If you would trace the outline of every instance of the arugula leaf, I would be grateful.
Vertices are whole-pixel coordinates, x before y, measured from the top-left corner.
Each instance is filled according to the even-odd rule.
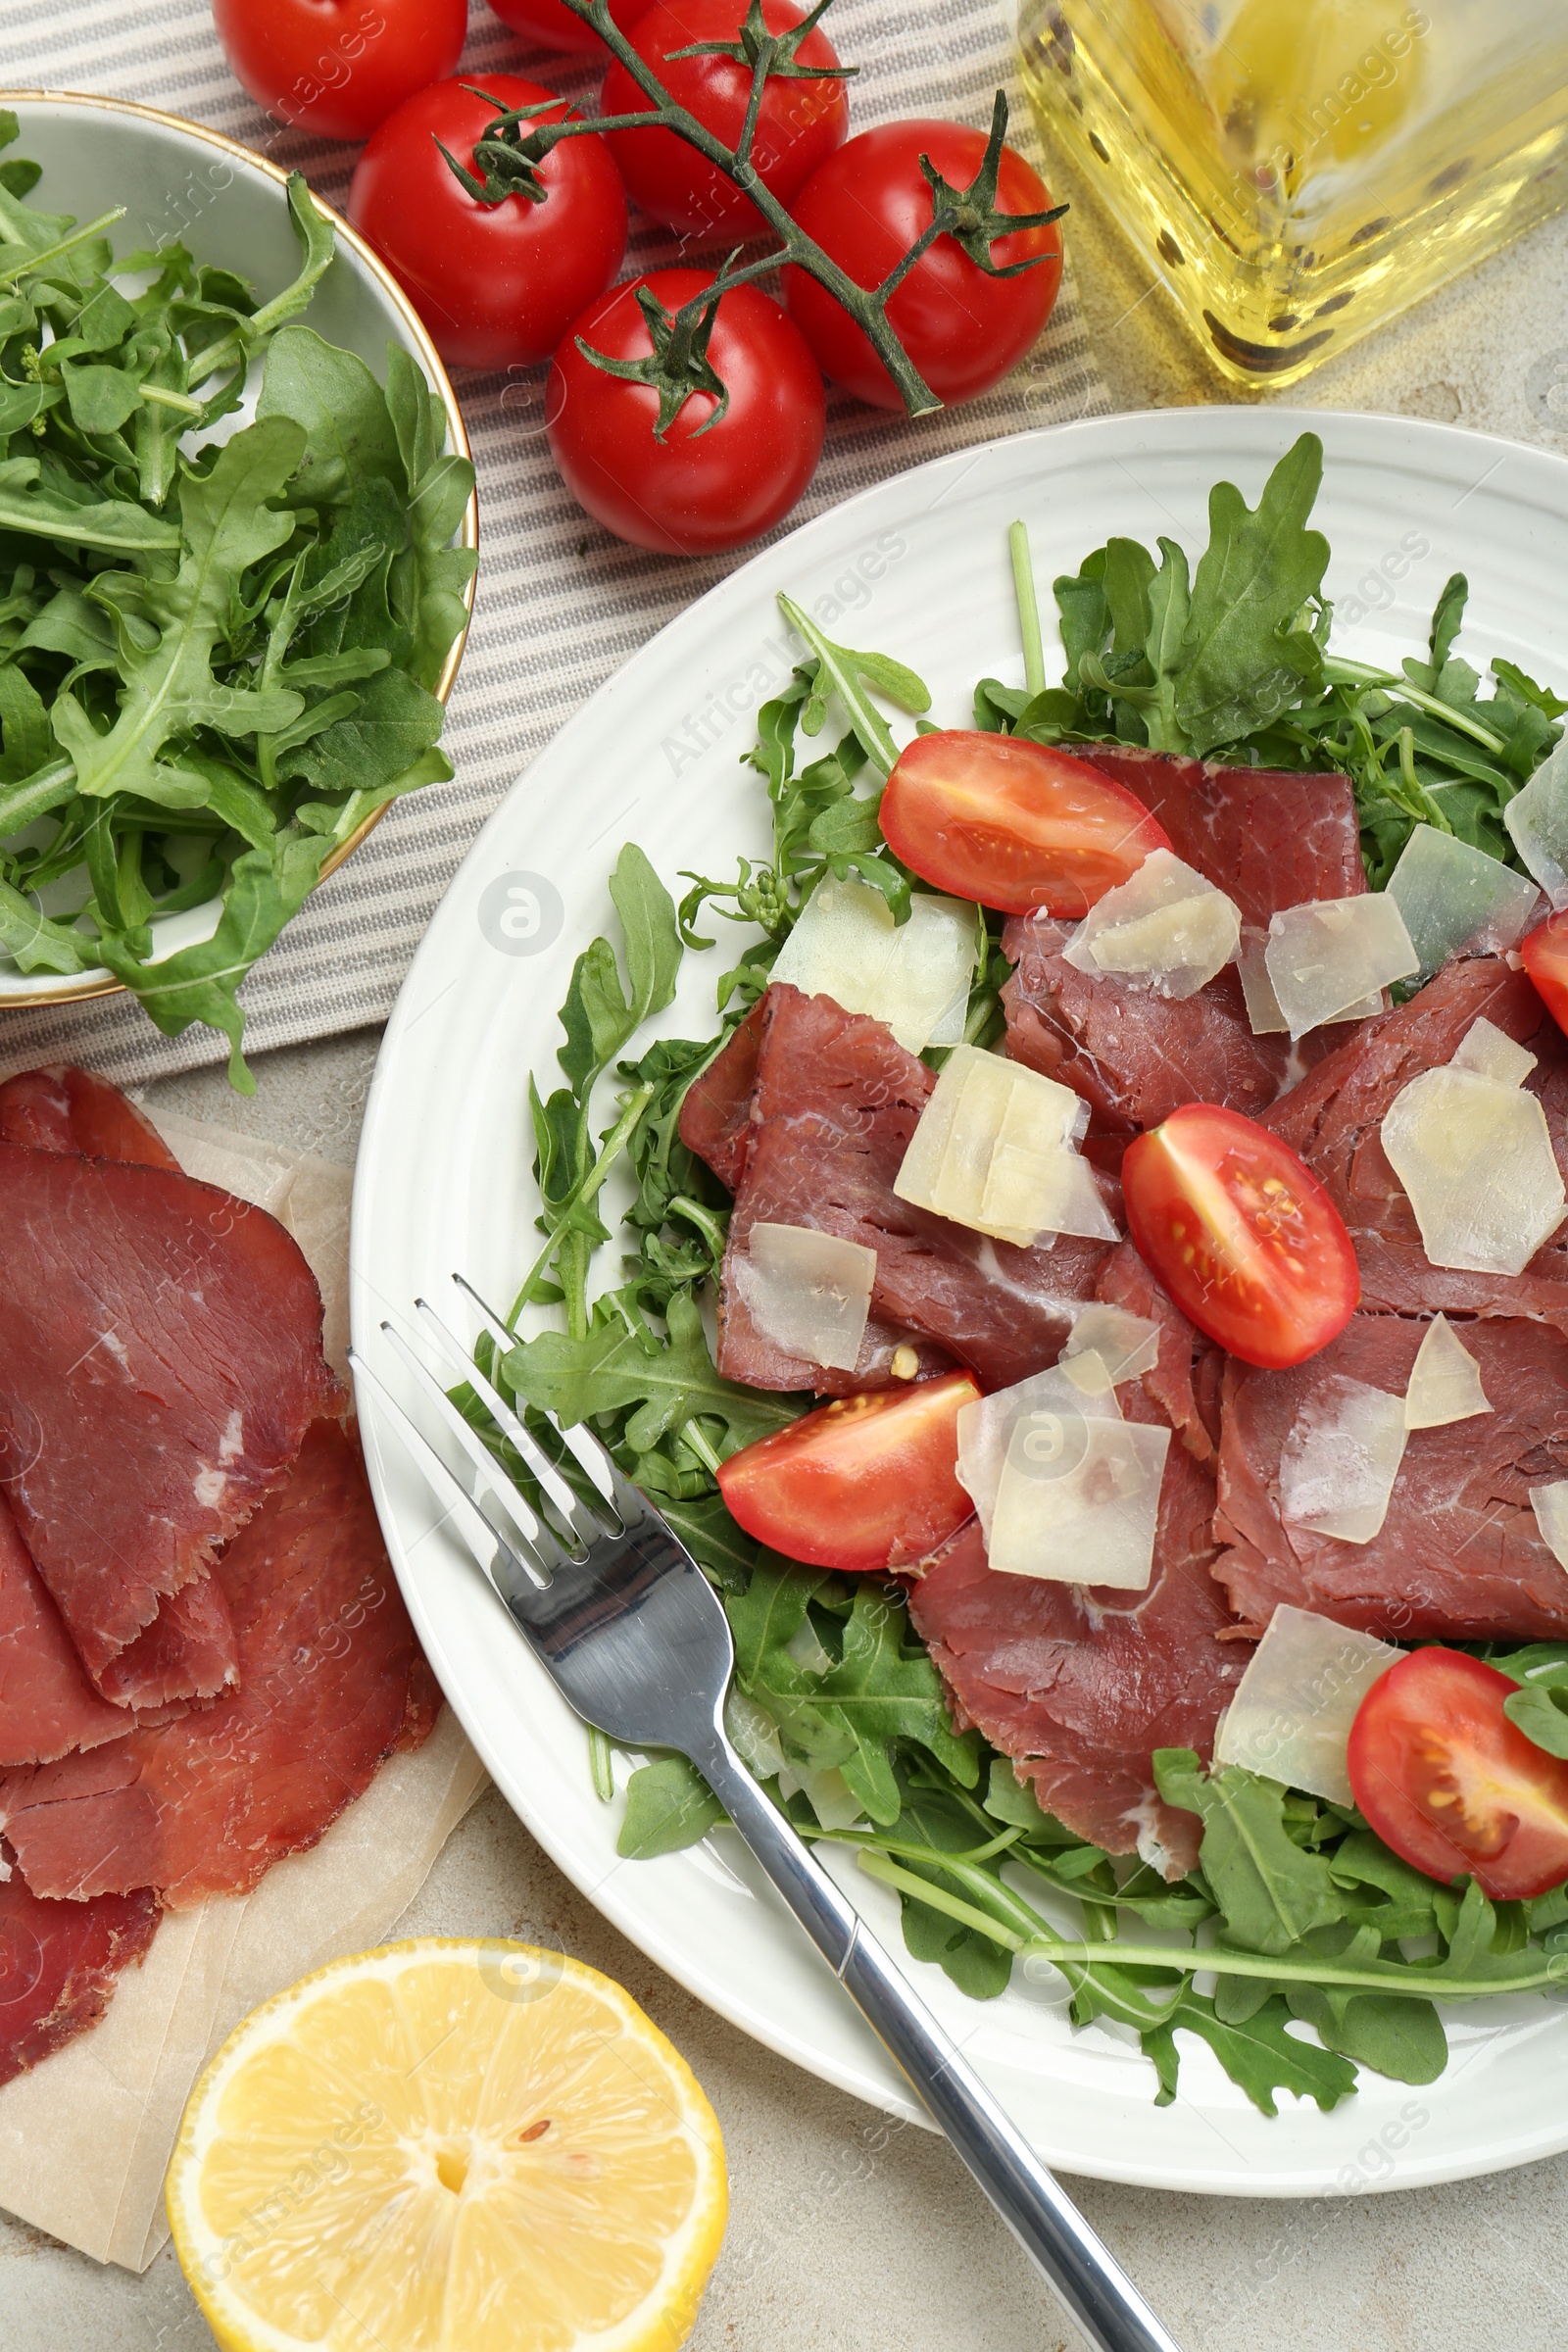
[[[1245,2022],[1225,2023],[1215,2013],[1212,2003],[1191,1992],[1178,2002],[1168,2022],[1144,2031],[1144,2047],[1159,2068],[1162,2086],[1157,2104],[1168,2104],[1176,2089],[1175,2028],[1185,2028],[1206,2041],[1226,2071],[1266,2117],[1277,2115],[1276,2090],[1285,2089],[1301,2098],[1311,2098],[1325,2113],[1355,2088],[1355,2068],[1346,2057],[1304,2041],[1288,2031],[1291,2012],[1283,1999],[1272,1995]]]
[[[684,1757],[672,1755],[636,1769],[627,1783],[625,1813],[617,1841],[617,1853],[628,1859],[648,1859],[679,1850],[697,1842],[724,1817],[722,1808],[699,1773]]]
[[[472,463],[445,449],[446,416],[415,363],[399,347],[389,345],[386,398],[409,493],[410,547],[398,563],[397,591],[411,636],[411,672],[424,687],[434,689],[451,648],[468,623],[463,593],[477,564],[477,553],[448,545],[460,525],[475,485]]]
[[[1204,1824],[1200,1863],[1232,1937],[1247,1949],[1265,1954],[1284,1954],[1311,1930],[1339,1921],[1344,1908],[1326,1857],[1302,1850],[1289,1836],[1284,1823],[1285,1788],[1238,1766],[1221,1765],[1206,1773],[1191,1749],[1156,1749],[1152,1769],[1163,1800],[1200,1816]]]
[[[1540,1748],[1555,1757],[1568,1758],[1568,1643],[1540,1642],[1501,1655],[1493,1654],[1488,1661],[1522,1687],[1504,1701],[1504,1713]]]
[[[683,951],[672,902],[642,851],[629,842],[621,851],[609,887],[622,926],[626,959],[624,980],[612,947],[601,936],[577,958],[562,1021],[567,1040],[557,1055],[578,1102],[583,1103],[594,1082],[651,1014],[664,1008],[672,1000]]]
[[[1175,714],[1192,752],[1202,756],[1271,718],[1320,674],[1321,653],[1311,633],[1296,625],[1302,611],[1320,592],[1330,551],[1324,535],[1305,527],[1321,482],[1323,455],[1319,437],[1305,432],[1276,466],[1253,512],[1233,485],[1221,482],[1209,493],[1210,541],[1194,573],[1185,655],[1173,697]]]
[[[651,1451],[665,1436],[698,1419],[717,1423],[722,1433],[715,1448],[720,1458],[789,1424],[803,1408],[801,1399],[760,1393],[723,1380],[714,1370],[695,1298],[679,1291],[669,1300],[666,1337],[662,1341],[621,1303],[595,1323],[585,1340],[551,1331],[518,1345],[503,1361],[503,1371],[514,1391],[568,1427],[602,1413],[630,1413],[623,1440],[638,1453]]]
[[[778,599],[783,613],[816,658],[818,668],[800,722],[808,736],[818,733],[824,720],[827,693],[835,691],[870,762],[885,779],[899,755],[888,725],[864,690],[869,684],[909,713],[922,713],[930,708],[931,696],[923,681],[904,664],[879,654],[853,651],[830,642],[799,605],[781,592]]]
[[[386,396],[369,368],[356,354],[330,346],[310,327],[290,323],[276,335],[269,351],[257,410],[258,419],[288,418],[303,431],[294,496],[298,504],[331,506],[345,504],[356,488],[375,477],[398,482],[403,470]]]

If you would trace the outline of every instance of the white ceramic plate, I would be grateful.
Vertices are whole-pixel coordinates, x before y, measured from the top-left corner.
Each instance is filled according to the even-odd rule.
[[[757,705],[786,677],[793,656],[772,599],[786,589],[842,641],[898,655],[928,679],[939,723],[966,724],[973,682],[986,672],[1022,682],[1004,531],[1016,514],[1028,518],[1043,586],[1112,533],[1204,545],[1209,484],[1229,476],[1254,501],[1269,466],[1305,426],[1323,434],[1329,463],[1317,518],[1335,550],[1327,583],[1341,610],[1335,648],[1392,664],[1422,648],[1432,605],[1451,570],[1467,571],[1474,593],[1463,647],[1478,665],[1501,653],[1556,684],[1568,674],[1568,465],[1551,456],[1430,423],[1260,409],[1196,409],[1083,422],[955,454],[859,496],[760,556],[666,628],[589,702],[515,786],[484,830],[441,906],[397,1004],[372,1087],[354,1201],[353,1316],[358,1347],[383,1363],[382,1316],[405,1319],[416,1293],[445,1297],[454,1267],[505,1302],[537,1245],[524,1084],[552,1067],[571,959],[613,917],[605,881],[622,840],[636,838],[673,888],[681,867],[722,875],[768,841],[761,780],[739,764]],[[1418,2092],[1362,2071],[1360,2091],[1328,2116],[1285,2096],[1277,2120],[1263,2119],[1189,2035],[1176,2104],[1156,2110],[1152,2067],[1102,2028],[1074,2035],[1045,1993],[1020,1981],[998,2002],[976,2005],[904,1954],[895,1899],[838,1858],[854,1897],[1049,2161],[1069,2171],[1173,2189],[1278,2196],[1406,2186],[1482,2174],[1568,2148],[1568,2114],[1558,2088],[1568,2044],[1568,2009],[1522,1997],[1452,2012],[1447,2073]],[[444,1689],[507,1798],[568,1876],[647,1954],[739,2027],[826,2079],[891,2111],[915,2116],[907,2088],[728,1832],[655,1863],[617,1860],[618,1810],[595,1799],[583,1734],[442,1526],[420,1478],[381,1437],[367,1407],[372,1480],[404,1592]],[[709,1034],[721,949],[688,962],[665,1034]]]

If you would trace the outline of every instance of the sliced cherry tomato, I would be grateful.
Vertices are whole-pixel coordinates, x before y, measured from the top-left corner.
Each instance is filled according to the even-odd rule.
[[[670,314],[713,281],[711,272],[670,269],[614,286],[577,319],[558,350],[546,390],[546,423],[551,451],[569,490],[590,514],[620,538],[662,554],[698,555],[736,548],[770,528],[799,501],[814,471],[825,429],[825,396],[820,377],[798,331],[781,308],[752,285],[736,286],[719,304],[707,356],[730,395],[727,412],[713,422],[716,400],[706,390],[689,395],[661,441],[656,434],[660,396],[651,385],[607,373],[582,354],[580,342],[619,361],[650,357],[653,342],[635,291],[646,283]]]
[[[956,1479],[956,1414],[981,1394],[967,1372],[835,1401],[730,1457],[717,1472],[720,1489],[731,1514],[747,1532],[797,1562],[854,1572],[870,1572],[911,1566],[937,1548],[973,1513],[973,1502]]]
[[[233,74],[254,101],[279,119],[321,136],[344,141],[364,140],[409,96],[456,68],[467,31],[467,0],[214,0],[214,24]]]
[[[1568,1033],[1568,910],[1551,914],[1523,940],[1519,951],[1526,971],[1557,1026]]]
[[[1349,1233],[1328,1194],[1298,1154],[1272,1133],[1233,1109],[1200,1102],[1182,1106],[1128,1147],[1121,1167],[1128,1226],[1138,1250],[1191,1321],[1228,1351],[1253,1365],[1280,1369],[1301,1362],[1325,1347],[1348,1323],[1359,1297],[1358,1265]]]
[[[543,85],[512,75],[490,74],[479,97],[457,78],[436,82],[410,98],[375,131],[355,169],[348,201],[349,218],[382,256],[414,301],[445,362],[490,370],[537,364],[551,358],[571,320],[614,278],[628,232],[624,190],[604,142],[593,135],[563,141],[538,166],[546,196],[537,202],[518,192],[492,206],[472,198],[447,164],[443,146],[479,178],[473,146],[502,108],[550,107],[542,121],[562,121],[575,111]]]
[[[489,0],[494,13],[524,39],[558,52],[605,57],[605,45],[591,27],[558,0]],[[649,5],[649,0],[609,0],[612,20],[623,31],[628,31]]]
[[[1002,235],[989,247],[991,262],[1002,271],[1033,262],[1016,276],[996,276],[981,269],[951,235],[939,238],[915,265],[889,302],[887,318],[916,368],[940,399],[951,405],[976,398],[999,382],[1028,352],[1049,320],[1061,276],[1061,245],[1055,224]],[[928,120],[890,123],[858,135],[818,168],[791,208],[796,219],[852,279],[868,289],[878,286],[933,222],[934,198],[921,167],[926,157],[951,188],[971,188],[987,150],[985,133],[951,122]],[[825,374],[870,404],[902,411],[904,400],[865,335],[826,289],[793,266],[785,274],[785,296]],[[1009,146],[1003,151],[995,208],[1004,214],[1031,215],[1052,209],[1051,193],[1027,162]]]
[[[1024,913],[1043,907],[1055,916],[1081,918],[1106,891],[1128,880],[1152,850],[1171,847],[1167,834],[1136,796],[1084,760],[1033,742],[976,731],[954,730],[917,737],[901,755],[885,789],[879,812],[884,835],[897,856],[923,879],[943,890],[1003,911]]]
[[[1349,1737],[1347,1761],[1355,1801],[1375,1833],[1411,1866],[1444,1883],[1468,1872],[1494,1901],[1537,1896],[1568,1878],[1568,1764],[1538,1747],[1504,1713],[1504,1702],[1520,1687],[1497,1669],[1459,1651],[1436,1646],[1416,1651],[1379,1677],[1360,1703]]]
[[[746,122],[754,75],[743,56],[673,54],[696,44],[739,44],[750,0],[658,0],[637,22],[630,43],[675,98],[710,131],[733,149]],[[610,145],[634,202],[651,217],[689,235],[748,238],[763,233],[767,223],[748,197],[692,147],[666,128],[609,133]],[[787,205],[848,134],[849,107],[845,80],[778,77],[767,80],[757,121],[752,159],[765,187]],[[608,118],[652,111],[652,103],[622,65],[612,61],[604,82],[602,112]],[[814,27],[798,46],[795,63],[817,72],[838,67],[838,55],[824,33]],[[769,33],[784,34],[803,23],[806,11],[787,0],[763,0],[763,20]]]

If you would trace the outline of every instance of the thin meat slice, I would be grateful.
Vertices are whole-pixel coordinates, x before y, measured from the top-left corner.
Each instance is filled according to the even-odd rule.
[[[1097,1286],[1097,1298],[1154,1323],[1158,1328],[1158,1360],[1143,1378],[1145,1392],[1196,1460],[1211,1467],[1217,1462],[1220,1434],[1220,1380],[1225,1354],[1192,1325],[1154,1277],[1130,1240],[1113,1251],[1102,1271]]]
[[[105,1697],[143,1714],[180,1701],[213,1697],[237,1681],[238,1659],[235,1634],[221,1583],[210,1570],[160,1602],[156,1615],[129,1643],[100,1670],[98,1684]]]
[[[1095,1133],[1129,1137],[1158,1123],[1181,1104],[1201,1099],[1255,1117],[1279,1097],[1291,1063],[1288,1038],[1253,1035],[1237,972],[1229,966],[1189,999],[1173,1000],[1116,977],[1082,972],[1061,954],[1075,926],[1040,912],[1008,921],[1003,947],[1016,967],[1003,991],[1007,1055],[1073,1089],[1091,1105]]]
[[[731,1194],[739,1189],[750,1131],[750,1113],[766,1012],[765,996],[737,1027],[719,1055],[686,1092],[679,1114],[678,1129],[682,1143],[705,1161]]]
[[[1332,1052],[1264,1116],[1263,1122],[1299,1152],[1329,1192],[1351,1233],[1360,1269],[1362,1305],[1377,1313],[1541,1317],[1568,1332],[1568,1233],[1558,1233],[1518,1276],[1444,1269],[1429,1263],[1411,1206],[1381,1147],[1381,1120],[1404,1086],[1427,1069],[1448,1062],[1477,1018],[1484,1017],[1539,1057],[1525,1085],[1542,1099],[1558,1162],[1568,1177],[1564,1117],[1568,1110],[1568,1045],[1525,975],[1496,956],[1451,960],[1404,1005],[1360,1024],[1351,1038]]]
[[[765,997],[745,1169],[729,1227],[719,1319],[718,1366],[724,1376],[772,1390],[809,1386],[816,1369],[787,1354],[756,1329],[728,1272],[757,1221],[805,1226],[861,1244],[878,1252],[871,1306],[881,1346],[889,1326],[923,1338],[970,1368],[985,1388],[1004,1387],[1054,1361],[1070,1328],[1073,1305],[1089,1298],[1109,1245],[1064,1237],[1052,1249],[1021,1249],[992,1240],[898,1200],[892,1187],[936,1078],[875,1019],[846,1013],[827,997],[807,997],[788,985],[774,985]],[[850,1385],[864,1385],[858,1365]]]
[[[272,1217],[172,1170],[0,1145],[0,1479],[24,1538],[89,1673],[97,1683],[171,1596],[209,1572],[216,1552],[285,1475],[311,1421],[341,1406],[341,1390],[322,1358],[320,1295],[300,1249]]]
[[[1352,785],[1342,774],[1261,770],[1106,745],[1074,746],[1074,756],[1084,759],[1134,793],[1157,816],[1178,856],[1235,900],[1245,922],[1266,928],[1272,913],[1306,901],[1359,895],[1367,889]]]
[[[121,1972],[142,1960],[157,1929],[161,1907],[150,1889],[100,1896],[88,1902],[40,1899],[15,1871],[0,1884],[0,2086],[96,2024],[105,2013]]]
[[[911,1589],[910,1615],[942,1674],[957,1728],[976,1725],[1033,1787],[1040,1803],[1076,1834],[1113,1853],[1137,1852],[1171,1879],[1195,1866],[1201,1830],[1197,1817],[1163,1804],[1154,1786],[1152,1758],[1160,1746],[1188,1746],[1208,1758],[1216,1723],[1250,1658],[1211,1574],[1213,1483],[1190,1453],[1172,1446],[1163,1478],[1152,1582],[1145,1593],[1074,1586],[991,1572],[977,1520],[969,1522]],[[1150,1398],[1131,1386],[1121,1392],[1129,1420],[1162,1420]]]
[[[1402,1396],[1426,1326],[1402,1317],[1359,1314],[1326,1349],[1289,1372],[1264,1372],[1232,1360],[1225,1371],[1217,1533],[1224,1548],[1215,1570],[1245,1623],[1260,1632],[1281,1600],[1394,1641],[1560,1638],[1568,1633],[1568,1576],[1541,1539],[1528,1490],[1568,1477],[1568,1341],[1544,1323],[1498,1320],[1468,1322],[1459,1335],[1478,1364],[1492,1413],[1409,1436],[1381,1534],[1359,1546],[1282,1522],[1278,1463],[1297,1417],[1324,1381],[1337,1375]]]
[[[149,1119],[112,1084],[80,1068],[68,1065],[41,1068],[17,1075],[0,1086],[0,1141],[45,1150],[177,1169],[178,1162]]]
[[[240,1686],[209,1707],[55,1764],[0,1775],[0,1824],[34,1893],[73,1899],[151,1885],[172,1907],[184,1907],[210,1894],[246,1892],[284,1855],[310,1847],[369,1783],[382,1759],[401,1745],[417,1744],[433,1720],[434,1694],[384,1548],[357,1446],[339,1423],[325,1420],[310,1430],[288,1484],[267,1500],[225,1552],[218,1570],[239,1639]]]
[[[10,1766],[51,1761],[76,1748],[87,1749],[122,1736],[131,1724],[126,1712],[103,1699],[90,1685],[55,1605],[38,1575],[6,1503],[0,1497],[0,1765]],[[0,2010],[0,2039],[5,2030]]]

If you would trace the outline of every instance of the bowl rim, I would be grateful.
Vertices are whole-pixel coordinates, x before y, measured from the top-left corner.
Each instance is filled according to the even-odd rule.
[[[380,256],[339,212],[313,191],[313,200],[333,225],[334,235],[358,255],[402,321],[443,408],[451,452],[471,462],[471,450],[457,396],[442,360],[417,310]],[[133,101],[93,93],[30,87],[0,89],[0,108],[18,108],[40,103],[102,111],[154,123],[210,146],[286,188],[291,172],[241,142],[190,119]],[[39,986],[30,982],[24,992],[0,974],[0,1012],[50,1007],[126,993],[124,983],[106,970],[93,975],[75,975]],[[477,565],[462,592],[466,618],[445,661],[433,693],[446,707],[466,649],[476,599]],[[323,861],[318,885],[338,869],[377,825],[393,804],[383,802]],[[466,508],[456,544],[476,556],[479,544],[477,485]]]

